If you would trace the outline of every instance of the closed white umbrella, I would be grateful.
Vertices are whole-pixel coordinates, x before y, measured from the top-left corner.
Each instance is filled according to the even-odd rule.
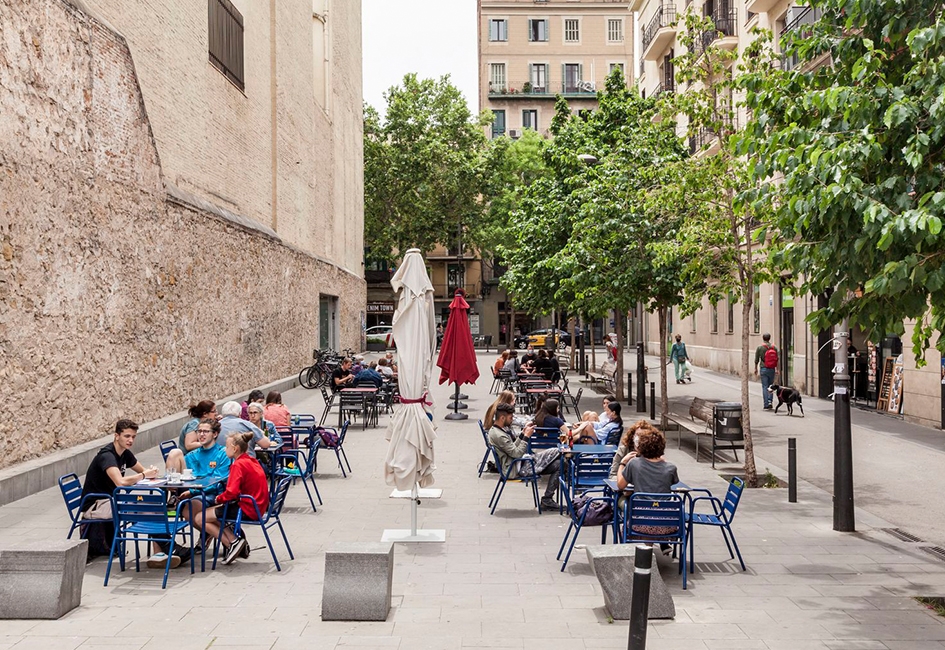
[[[384,469],[386,482],[400,490],[411,490],[412,512],[412,526],[410,530],[385,530],[382,541],[445,541],[445,531],[417,531],[417,487],[428,487],[434,483],[434,444],[436,433],[428,413],[432,413],[432,400],[429,395],[436,343],[433,290],[422,255],[418,249],[410,249],[390,282],[398,298],[398,303],[393,320],[393,336],[398,352],[398,381],[401,405],[391,417],[386,436],[389,446]]]

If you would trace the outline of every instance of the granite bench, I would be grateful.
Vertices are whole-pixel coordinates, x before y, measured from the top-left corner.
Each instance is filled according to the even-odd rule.
[[[632,544],[586,546],[586,550],[591,569],[600,582],[606,607],[612,618],[616,620],[629,620],[630,615],[634,573],[634,558],[636,545]],[[663,619],[675,617],[675,607],[673,599],[660,575],[657,563],[658,548],[653,559],[653,570],[650,575],[650,590],[648,610],[648,619]]]
[[[337,543],[325,554],[325,573],[322,602],[322,620],[369,621],[386,621],[391,606],[394,547],[393,543]]]
[[[0,619],[57,619],[80,605],[83,579],[85,572],[88,541],[81,539],[63,539],[59,540],[41,540],[0,548]]]

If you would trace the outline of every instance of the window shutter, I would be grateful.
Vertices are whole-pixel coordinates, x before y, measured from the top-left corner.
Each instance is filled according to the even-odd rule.
[[[561,84],[562,92],[567,92],[568,88],[567,87],[566,64],[561,64]]]
[[[550,21],[546,19],[541,22],[542,36],[541,40],[547,42],[549,39],[549,33]]]

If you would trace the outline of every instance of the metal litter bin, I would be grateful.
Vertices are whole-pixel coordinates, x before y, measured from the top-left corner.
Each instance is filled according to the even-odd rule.
[[[713,404],[712,467],[715,468],[716,448],[732,449],[736,462],[738,462],[737,449],[744,449],[744,436],[742,404],[734,402],[721,402]]]

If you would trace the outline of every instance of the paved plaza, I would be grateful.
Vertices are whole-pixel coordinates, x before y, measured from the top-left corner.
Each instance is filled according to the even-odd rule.
[[[447,529],[446,544],[396,545],[392,609],[387,623],[322,622],[319,618],[325,548],[339,541],[379,541],[384,529],[409,527],[409,501],[392,498],[382,478],[387,416],[376,429],[351,428],[345,445],[354,473],[343,479],[330,454],[320,454],[318,482],[325,505],[313,514],[301,486],[291,489],[283,519],[297,558],[291,562],[279,540],[275,542],[284,570],[276,573],[257,529],[248,531],[254,548],[250,559],[194,576],[184,567],[173,570],[166,590],[160,590],[161,571],[114,573],[108,587],[102,586],[106,562],[98,559],[87,568],[82,606],[58,621],[0,621],[0,649],[116,647],[185,650],[204,648],[332,648],[349,646],[412,649],[437,648],[594,649],[627,647],[627,623],[608,621],[601,592],[582,551],[576,551],[565,573],[555,559],[568,520],[555,513],[537,515],[526,487],[510,484],[494,517],[486,507],[495,483],[494,475],[475,475],[484,449],[476,421],[489,404],[491,354],[478,357],[483,375],[478,386],[467,387],[470,420],[445,421],[448,387],[437,387],[437,483],[444,497],[420,504],[420,526]],[[945,620],[914,602],[913,596],[942,596],[945,564],[915,545],[901,542],[882,530],[900,524],[858,509],[856,534],[840,534],[831,530],[831,496],[813,483],[800,482],[798,504],[788,504],[786,489],[745,491],[733,526],[749,571],[730,561],[718,530],[696,530],[696,569],[685,592],[672,560],[660,558],[662,574],[676,601],[677,619],[650,623],[648,649],[910,649],[945,649]],[[48,490],[0,508],[0,543],[62,537],[68,529],[59,490]],[[726,482],[707,463],[694,461],[691,443],[678,450],[672,435],[666,452],[684,482],[723,494]],[[695,384],[671,387],[671,395],[732,396],[728,379],[697,371]],[[768,465],[779,474],[775,451],[783,447],[782,432],[767,424],[761,434],[759,470]],[[830,437],[828,413],[811,398],[806,420],[794,420],[810,436]],[[322,412],[319,392],[294,389],[283,396],[292,412]],[[599,543],[598,529],[587,529],[578,543]],[[146,464],[160,460],[157,448],[140,455]],[[585,390],[584,408],[600,403],[593,392]],[[906,480],[908,475],[887,474],[887,482]],[[813,471],[831,457],[809,462]],[[637,414],[625,408],[627,423]],[[753,414],[760,426],[765,414]]]

